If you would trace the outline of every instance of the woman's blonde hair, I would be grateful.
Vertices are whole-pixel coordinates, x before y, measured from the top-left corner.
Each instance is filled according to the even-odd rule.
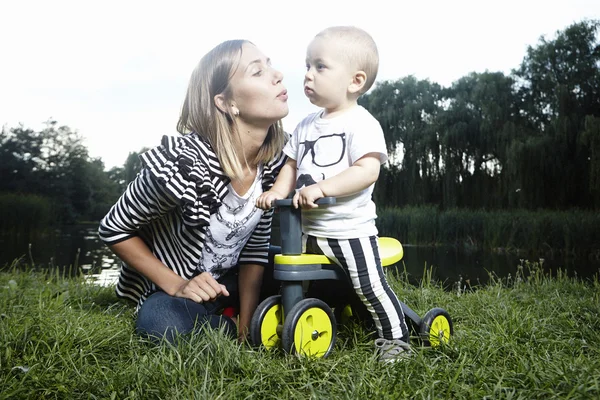
[[[252,42],[244,40],[230,40],[219,44],[204,56],[192,73],[179,120],[177,126],[177,131],[184,135],[194,131],[208,141],[217,155],[223,171],[232,179],[243,177],[243,164],[239,161],[244,159],[244,155],[237,152],[242,148],[240,135],[236,122],[236,118],[229,107],[225,112],[221,110],[215,105],[214,97],[219,94],[223,94],[227,100],[231,98],[230,82],[240,62],[244,44]],[[245,164],[252,163],[269,162],[282,151],[285,141],[285,135],[280,119],[269,127],[267,136],[254,160],[245,160]]]

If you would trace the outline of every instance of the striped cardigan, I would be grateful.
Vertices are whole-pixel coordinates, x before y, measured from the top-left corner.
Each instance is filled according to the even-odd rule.
[[[189,279],[203,269],[200,260],[205,240],[205,232],[210,220],[210,216],[217,211],[228,192],[227,187],[230,181],[221,168],[217,157],[211,146],[196,133],[176,137],[164,136],[160,145],[140,155],[143,167],[136,179],[129,184],[125,192],[100,223],[99,236],[104,243],[109,245],[118,243],[134,236],[139,236],[146,244],[157,258],[181,277]],[[264,212],[252,235],[240,254],[239,263],[267,265],[273,210]],[[158,289],[156,285],[122,261],[116,292],[117,296],[135,301],[139,307],[149,295]],[[271,188],[278,172],[285,162],[286,156],[283,153],[263,167],[262,187],[264,191]]]

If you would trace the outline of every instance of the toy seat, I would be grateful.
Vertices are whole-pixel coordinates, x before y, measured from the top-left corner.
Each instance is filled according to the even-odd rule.
[[[403,258],[403,248],[401,244],[397,239],[389,237],[380,237],[378,240],[378,244],[382,266],[387,266],[395,264]],[[324,255],[310,254],[290,255],[278,254],[274,258],[275,264],[294,265],[298,265],[319,264],[323,265],[334,264],[334,262]]]

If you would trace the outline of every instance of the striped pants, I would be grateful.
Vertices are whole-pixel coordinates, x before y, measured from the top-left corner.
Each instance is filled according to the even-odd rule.
[[[312,254],[323,254],[341,266],[349,276],[354,290],[373,318],[379,337],[387,339],[401,339],[408,343],[408,330],[403,311],[397,297],[388,284],[382,268],[376,236],[350,239],[331,239],[304,235],[305,252]]]

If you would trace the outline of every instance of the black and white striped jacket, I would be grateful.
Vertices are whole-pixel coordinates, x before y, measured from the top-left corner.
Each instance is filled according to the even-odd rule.
[[[156,257],[181,277],[190,280],[202,267],[199,263],[205,240],[205,231],[210,221],[210,216],[217,211],[228,192],[227,186],[230,181],[221,168],[217,157],[211,146],[196,133],[182,136],[164,136],[160,145],[140,155],[143,166],[142,170],[100,223],[99,236],[105,244],[115,244],[135,236],[140,236]],[[264,212],[252,235],[240,254],[239,263],[267,265],[273,210]],[[135,301],[139,307],[150,294],[158,289],[156,285],[123,262],[116,290],[118,296]],[[278,172],[287,158],[282,154],[263,167],[262,187],[264,191],[271,188]]]

